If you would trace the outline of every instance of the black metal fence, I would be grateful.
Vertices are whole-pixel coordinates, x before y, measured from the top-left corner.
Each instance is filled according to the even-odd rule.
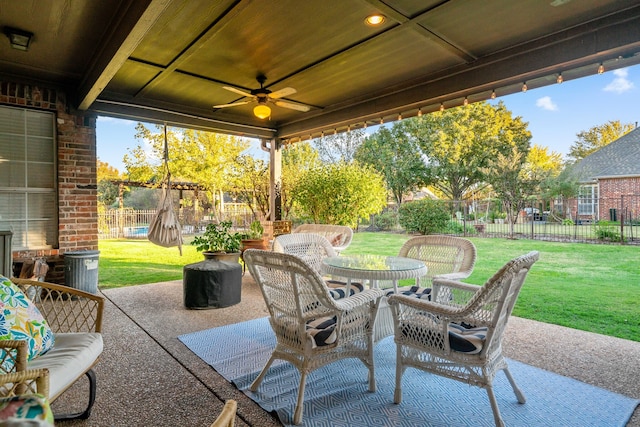
[[[478,200],[451,202],[452,220],[460,224],[463,231],[459,234],[489,237],[511,237],[555,241],[640,244],[640,195],[627,195],[616,198],[584,198],[541,200],[531,200],[526,203],[524,208],[518,212],[515,218],[507,218],[500,200]]]
[[[553,241],[598,243],[605,244],[619,243],[640,245],[640,196],[622,196],[618,198],[531,200],[517,214],[515,218],[507,218],[500,200],[473,200],[449,202],[451,218],[449,227],[442,232],[466,236],[497,237],[507,237]],[[137,211],[126,209],[124,210],[108,210],[99,214],[99,238],[147,238],[147,227],[156,210]],[[185,208],[180,210],[180,222],[183,226],[183,234],[194,234],[209,222],[220,220],[232,220],[235,229],[246,229],[255,218],[246,205],[227,203],[223,217],[217,219],[211,216],[202,216],[196,221],[192,210]]]

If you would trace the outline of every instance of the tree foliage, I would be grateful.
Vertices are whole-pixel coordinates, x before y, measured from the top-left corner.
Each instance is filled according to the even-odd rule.
[[[168,150],[168,166],[173,181],[184,181],[197,183],[206,188],[212,201],[215,193],[225,190],[232,190],[232,166],[240,154],[250,146],[248,141],[237,137],[190,129],[168,128],[166,133]],[[122,158],[130,179],[136,181],[150,181],[159,183],[165,175],[164,156],[164,133],[161,126],[155,126],[159,132],[154,133],[139,122],[136,127],[136,138],[143,141]]]
[[[255,159],[249,155],[240,155],[236,160],[232,166],[231,176],[233,181],[234,191],[240,198],[250,209],[255,219],[259,218],[261,213],[265,218],[269,211],[269,197],[270,173],[268,163],[260,159]]]
[[[396,122],[391,129],[383,127],[365,139],[356,151],[355,158],[360,162],[371,166],[383,175],[387,186],[398,206],[402,204],[403,196],[418,189],[428,183],[428,169],[421,155],[415,139],[406,133],[404,127],[399,125],[400,122]]]
[[[309,142],[300,142],[285,146],[282,152],[281,214],[284,219],[290,218],[294,209],[295,201],[293,193],[300,179],[306,172],[322,165],[318,153]]]
[[[408,232],[417,232],[423,234],[431,234],[441,232],[445,229],[450,218],[449,212],[445,203],[441,201],[426,199],[413,201],[403,204],[399,209],[399,224]]]
[[[540,181],[540,177],[524,167],[526,160],[526,153],[521,152],[516,146],[513,146],[511,153],[498,153],[494,159],[490,159],[487,166],[482,170],[486,175],[487,182],[492,186],[499,199],[501,200],[507,216],[510,227],[510,236],[513,237],[514,233],[514,224],[517,219],[518,213],[525,207],[525,203],[528,197],[534,195],[539,187]]]
[[[98,203],[99,203],[105,206],[111,206],[117,201],[119,194],[118,186],[110,182],[112,180],[121,180],[122,176],[118,169],[98,159],[97,162],[97,178],[98,184],[97,193]]]
[[[477,190],[478,185],[486,181],[486,175],[483,171],[488,167],[490,159],[495,159],[499,153],[507,155],[515,151],[526,154],[530,146],[531,134],[527,128],[527,124],[519,117],[514,117],[501,101],[495,107],[485,102],[480,102],[439,112],[435,112],[401,122],[407,132],[415,137],[430,167],[434,186],[447,197],[453,200],[463,200],[471,189]]]
[[[564,166],[561,154],[554,151],[550,152],[548,147],[543,147],[535,144],[528,152],[525,163],[523,165],[523,173],[538,182],[540,187],[536,190],[538,194],[546,198],[561,195],[557,192],[567,191],[564,187],[559,185],[559,178]]]
[[[576,135],[577,139],[571,146],[567,156],[570,162],[576,162],[584,158],[590,154],[609,144],[632,130],[636,127],[632,123],[623,124],[618,120],[612,121],[593,127],[586,131],[581,131]]]
[[[356,226],[358,219],[381,211],[386,204],[386,191],[383,176],[368,166],[360,165],[356,163],[336,163],[326,164],[307,171],[299,180],[294,191],[294,196],[302,212],[316,223]]]
[[[358,148],[365,139],[365,133],[363,129],[355,129],[350,131],[337,134],[329,135],[313,140],[313,144],[319,155],[320,159],[323,163],[340,163],[338,162],[350,163],[354,160],[354,156]]]

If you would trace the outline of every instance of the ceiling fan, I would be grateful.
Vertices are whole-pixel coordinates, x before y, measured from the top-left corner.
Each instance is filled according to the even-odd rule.
[[[257,80],[260,85],[260,89],[254,89],[249,92],[230,86],[223,86],[224,89],[254,99],[243,101],[238,101],[230,104],[214,105],[213,108],[222,108],[233,107],[247,104],[253,102],[259,103],[253,110],[257,118],[264,119],[271,116],[271,109],[267,104],[270,102],[280,107],[291,109],[303,112],[309,111],[310,107],[306,105],[283,100],[279,99],[290,95],[296,93],[295,88],[287,87],[274,92],[264,88],[264,84],[267,78],[263,75],[258,75]]]

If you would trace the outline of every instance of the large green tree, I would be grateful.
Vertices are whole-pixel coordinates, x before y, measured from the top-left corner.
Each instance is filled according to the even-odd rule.
[[[206,188],[212,201],[217,193],[233,189],[232,166],[240,154],[249,147],[249,141],[237,137],[189,129],[168,128],[166,134],[168,153],[168,167],[174,181],[185,181],[198,183]],[[159,132],[155,133],[138,122],[136,137],[142,142],[123,157],[123,161],[131,180],[160,182],[165,174],[164,159],[165,136],[161,126],[156,127]]]
[[[346,225],[355,227],[359,219],[381,211],[386,204],[386,190],[383,177],[369,166],[352,163],[335,163],[326,164],[308,171],[299,179],[294,191],[294,196],[302,212],[315,223]]]
[[[421,155],[420,148],[416,145],[417,140],[406,133],[405,128],[396,122],[391,129],[383,127],[365,139],[356,151],[355,158],[361,163],[370,165],[384,176],[385,182],[397,205],[401,205],[404,195],[421,187],[428,183],[428,169]]]
[[[498,154],[510,155],[514,150],[525,155],[530,147],[531,134],[527,128],[527,124],[519,117],[514,117],[502,102],[492,106],[486,102],[479,102],[439,112],[435,112],[401,122],[407,133],[413,135],[427,160],[433,180],[433,186],[446,197],[455,200],[463,200],[471,190],[478,191],[478,185],[486,181],[486,175],[483,171]]]
[[[634,125],[630,123],[622,124],[619,120],[615,120],[593,127],[588,130],[579,132],[576,141],[571,146],[567,156],[570,162],[575,162],[580,160],[592,153],[614,141],[634,129]]]

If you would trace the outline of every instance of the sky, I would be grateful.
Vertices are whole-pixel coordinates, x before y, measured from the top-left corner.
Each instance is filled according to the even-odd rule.
[[[532,143],[566,156],[578,133],[614,120],[635,124],[640,122],[640,109],[638,102],[640,91],[640,64],[632,67],[617,70],[582,78],[497,98],[494,102],[502,101],[514,116],[519,116],[527,123],[532,135]],[[122,160],[126,153],[141,143],[134,138],[136,122],[99,116],[97,123],[97,150],[98,158],[116,168],[121,172],[125,171]],[[259,142],[252,139],[252,151],[258,152]]]

